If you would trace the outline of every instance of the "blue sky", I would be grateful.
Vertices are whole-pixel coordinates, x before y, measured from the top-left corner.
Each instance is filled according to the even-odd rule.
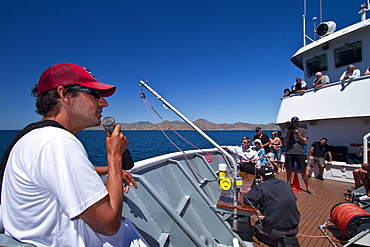
[[[303,0],[259,1],[178,0],[166,1],[117,0],[107,1],[56,1],[44,0],[30,1],[26,0],[4,1],[0,3],[0,101],[1,129],[20,129],[29,123],[42,119],[35,113],[34,98],[29,94],[43,70],[57,63],[68,62],[84,66],[90,69],[99,81],[116,85],[117,91],[114,96],[107,98],[110,107],[104,109],[103,116],[114,116],[117,122],[131,123],[141,121],[153,121],[140,97],[139,80],[149,79],[149,85],[192,121],[203,118],[216,123],[248,122],[257,124],[275,122],[283,89],[291,86],[297,76],[304,74],[288,60],[303,44],[302,26]],[[323,21],[334,20],[337,24],[337,30],[361,20],[357,13],[364,0],[323,0]],[[319,17],[319,0],[307,0],[307,34],[313,37],[313,16]],[[157,99],[144,89],[148,99],[164,119],[172,121],[180,119],[169,110],[165,110]]]

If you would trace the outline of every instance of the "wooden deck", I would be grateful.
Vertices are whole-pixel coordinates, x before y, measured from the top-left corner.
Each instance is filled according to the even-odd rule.
[[[312,196],[305,191],[305,184],[301,178],[300,174],[298,174],[300,186],[304,190],[300,192],[296,191],[295,194],[297,198],[297,202],[298,208],[301,214],[301,218],[299,226],[300,230],[297,236],[301,247],[306,247],[333,246],[317,226],[322,225],[330,219],[330,214],[333,207],[337,204],[344,201],[345,196],[348,195],[347,189],[354,190],[354,184],[335,181],[325,179],[324,181],[314,178],[309,178],[310,186],[317,194],[316,196]],[[327,229],[326,230],[327,234],[335,239],[341,238],[341,233],[334,227]],[[253,236],[254,246],[268,246],[261,243]],[[286,173],[280,173],[276,177],[285,181],[286,181]],[[345,242],[342,243],[334,241],[337,246],[341,246],[345,244]]]

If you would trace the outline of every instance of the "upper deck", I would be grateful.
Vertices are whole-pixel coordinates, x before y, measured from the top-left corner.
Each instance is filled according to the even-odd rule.
[[[316,90],[310,89],[303,93],[297,93],[283,99],[276,119],[276,123],[279,124],[285,123],[290,120],[292,116],[299,116],[300,121],[314,121],[328,119],[353,118],[358,117],[370,117],[370,108],[368,105],[368,93],[370,89],[370,76],[362,76],[351,81],[331,83]]]
[[[286,126],[285,123],[289,121],[294,116],[298,116],[301,122],[302,127],[307,128],[309,138],[307,145],[309,147],[314,142],[319,140],[324,137],[328,138],[329,145],[340,146],[347,146],[349,152],[356,152],[363,142],[363,136],[370,132],[370,110],[368,96],[368,92],[370,92],[370,76],[364,76],[348,82],[336,82],[322,87],[317,90],[310,89],[303,93],[294,94],[289,97],[282,100],[276,120],[276,123],[280,125],[283,130]]]
[[[291,61],[299,68],[305,72],[304,77],[307,84],[308,88],[312,88],[312,83],[315,78],[315,73],[320,71],[329,76],[329,77],[332,82],[338,81],[341,75],[349,64],[354,64],[356,68],[361,69],[361,76],[370,65],[370,51],[368,47],[370,47],[370,19],[368,19],[354,24],[330,34],[323,36],[317,40],[301,48],[292,56]]]
[[[290,121],[291,117],[298,116],[301,122],[302,126],[307,128],[309,135],[308,146],[324,137],[329,138],[329,145],[346,146],[349,148],[349,152],[356,152],[359,146],[362,145],[362,139],[370,130],[369,126],[370,120],[370,108],[367,106],[368,102],[368,97],[367,93],[370,89],[370,76],[364,76],[348,81],[340,81],[338,80],[349,64],[354,64],[356,68],[360,69],[362,76],[370,64],[370,19],[367,19],[327,35],[301,48],[292,56],[291,61],[298,67],[304,71],[304,80],[306,81],[308,90],[306,92],[294,94],[282,100],[279,111],[275,120],[284,130],[286,122]],[[330,77],[330,84],[322,87],[317,90],[313,90],[312,87],[316,72],[321,72]]]

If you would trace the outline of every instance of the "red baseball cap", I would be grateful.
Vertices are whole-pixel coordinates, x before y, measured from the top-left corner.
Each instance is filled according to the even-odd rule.
[[[90,88],[96,89],[100,91],[102,96],[105,97],[111,96],[116,90],[116,86],[100,83],[88,69],[84,67],[77,65],[69,63],[60,63],[62,64],[57,64],[45,70],[41,75],[39,80],[37,84],[37,96],[43,93],[61,86],[75,85],[75,84]]]

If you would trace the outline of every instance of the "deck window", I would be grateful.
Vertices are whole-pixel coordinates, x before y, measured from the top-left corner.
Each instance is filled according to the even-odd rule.
[[[361,43],[359,40],[358,42],[352,43],[351,44],[347,43],[343,46],[339,48],[334,51],[335,55],[335,64],[336,68],[337,68],[358,62],[362,61],[362,50]]]
[[[327,70],[327,61],[326,54],[323,54],[318,56],[313,56],[315,57],[307,61],[306,63],[307,67],[307,76],[310,77],[315,75],[315,73],[320,72],[326,72]]]

